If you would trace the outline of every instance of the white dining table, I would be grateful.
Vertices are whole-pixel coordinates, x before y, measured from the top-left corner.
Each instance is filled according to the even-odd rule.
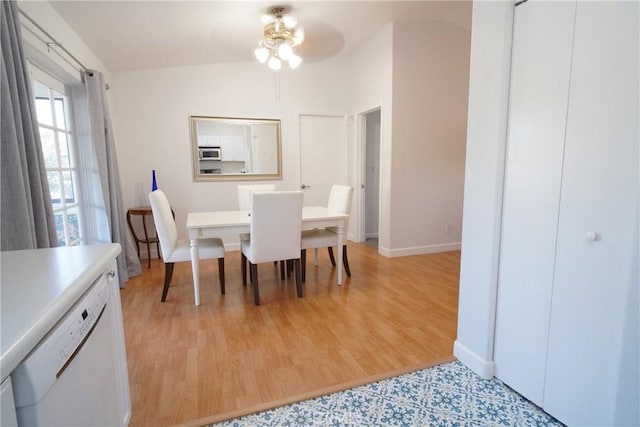
[[[250,216],[248,210],[240,210],[236,211],[216,211],[188,213],[186,226],[189,233],[195,302],[196,306],[200,304],[199,285],[199,247],[198,240],[203,238],[231,236],[250,232]],[[344,232],[344,225],[350,214],[331,211],[327,207],[317,206],[308,206],[302,208],[302,230],[309,230],[317,228],[336,227],[337,235],[337,284],[341,286],[342,282]]]

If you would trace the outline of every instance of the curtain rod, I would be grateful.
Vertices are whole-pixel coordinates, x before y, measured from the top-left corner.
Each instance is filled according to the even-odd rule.
[[[94,74],[83,64],[73,55],[59,42],[52,36],[41,26],[33,19],[28,15],[20,8],[18,8],[19,12],[29,21],[43,33],[52,41],[46,43],[47,47],[54,46],[59,48],[65,53],[81,67],[84,72],[92,76]]]

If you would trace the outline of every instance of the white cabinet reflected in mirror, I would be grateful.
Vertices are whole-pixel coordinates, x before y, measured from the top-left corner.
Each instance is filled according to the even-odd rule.
[[[253,119],[199,116],[190,116],[193,181],[241,180],[282,179],[281,162],[281,143],[280,120],[272,119]]]

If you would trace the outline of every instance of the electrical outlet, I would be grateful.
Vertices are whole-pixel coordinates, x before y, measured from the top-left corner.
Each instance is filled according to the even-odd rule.
[[[445,233],[450,233],[451,231],[451,224],[447,223],[446,225],[445,223]]]

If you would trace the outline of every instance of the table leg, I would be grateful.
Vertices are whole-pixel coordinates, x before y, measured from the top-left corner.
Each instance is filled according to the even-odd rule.
[[[146,225],[146,221],[145,219],[146,215],[142,215],[142,222],[144,233],[146,246],[147,250],[148,260],[148,268],[150,268],[150,262],[151,256],[149,238]]]
[[[343,229],[344,224],[342,221],[338,226],[336,231],[337,231],[337,273],[337,284],[342,286],[342,280],[343,258],[343,244],[344,246],[343,240],[344,236]]]
[[[191,257],[193,280],[195,303],[196,307],[200,304],[199,285],[199,252],[198,239],[190,239],[191,253]]]

